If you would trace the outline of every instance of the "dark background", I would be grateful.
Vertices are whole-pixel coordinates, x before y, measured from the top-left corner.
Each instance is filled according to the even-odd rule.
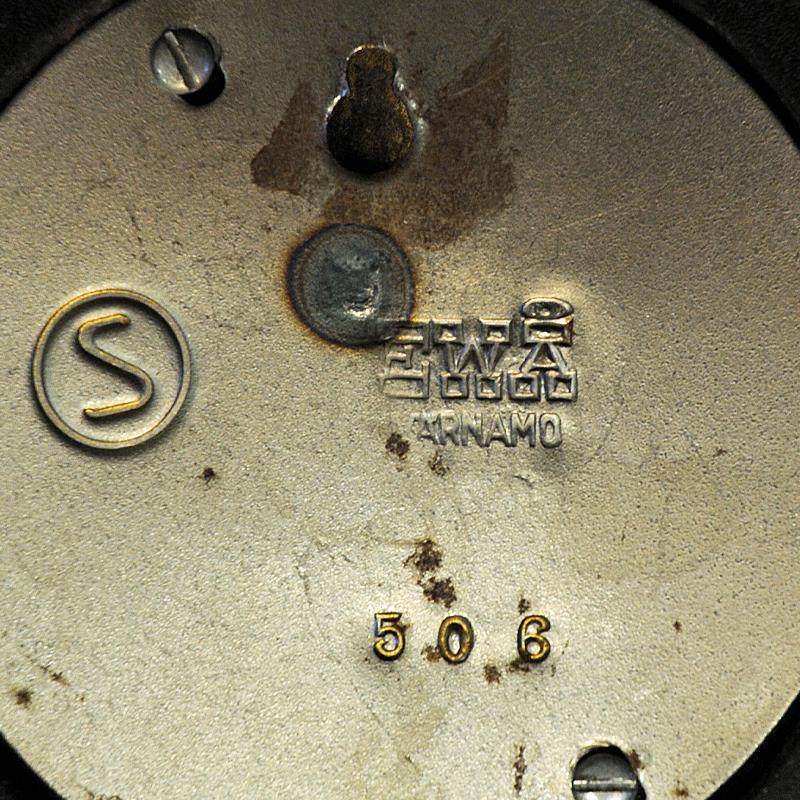
[[[800,146],[800,0],[653,0],[655,4],[670,12],[714,48],[747,80],[784,124],[796,143]],[[120,0],[0,0],[0,110],[18,88],[51,56],[110,8],[120,4]],[[800,703],[798,699],[781,722],[742,769],[714,796],[713,800],[800,800]],[[36,777],[0,736],[0,800],[59,800],[58,796]]]

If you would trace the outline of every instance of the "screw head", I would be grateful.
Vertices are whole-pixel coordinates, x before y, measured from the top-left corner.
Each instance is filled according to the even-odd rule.
[[[573,797],[577,800],[642,800],[643,796],[641,785],[630,763],[623,753],[614,748],[604,748],[591,751],[579,761],[574,770],[572,782]]]
[[[158,84],[165,90],[176,95],[185,95],[197,92],[209,82],[216,66],[216,54],[213,45],[209,39],[196,31],[189,29],[167,29],[154,43],[151,50],[151,69]]]

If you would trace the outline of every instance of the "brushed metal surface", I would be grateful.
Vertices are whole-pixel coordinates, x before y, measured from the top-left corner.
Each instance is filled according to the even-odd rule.
[[[525,748],[520,797],[570,798],[570,767],[587,746],[606,740],[635,756],[648,797],[706,797],[752,750],[788,705],[798,686],[797,541],[798,364],[797,155],[785,133],[744,84],[688,33],[642,2],[560,4],[387,7],[355,3],[295,7],[140,2],[113,15],[76,42],[17,98],[0,122],[2,413],[2,594],[0,727],[22,754],[67,797],[327,796],[370,797],[386,786],[398,797],[515,797],[521,747]],[[565,441],[561,448],[449,447],[414,440],[411,420],[420,403],[383,394],[384,349],[352,351],[323,344],[297,318],[285,293],[285,262],[297,243],[331,221],[375,224],[399,238],[415,267],[417,318],[507,317],[531,297],[562,297],[576,309],[572,357],[582,379],[578,401],[560,409]],[[99,453],[71,444],[38,413],[29,379],[33,343],[53,310],[86,290],[121,286],[143,293],[173,312],[191,344],[194,382],[181,414],[157,439],[124,453]],[[342,173],[324,153],[324,112],[339,90],[345,58],[358,44],[384,40],[397,51],[401,76],[425,126],[420,150],[392,181],[365,186]],[[148,72],[149,46],[169,22],[211,32],[222,48],[227,90],[212,104],[197,110],[162,95]],[[510,671],[521,594],[552,621],[553,656],[534,671]],[[426,597],[406,561],[425,537],[436,541],[457,597],[449,611]],[[464,664],[431,663],[420,655],[451,611],[471,619],[477,644]],[[371,615],[386,608],[401,610],[409,624],[407,654],[391,665],[372,658]],[[403,459],[384,445],[393,433],[410,443]],[[500,683],[486,680],[487,663],[499,667]],[[86,391],[76,367],[76,398]]]

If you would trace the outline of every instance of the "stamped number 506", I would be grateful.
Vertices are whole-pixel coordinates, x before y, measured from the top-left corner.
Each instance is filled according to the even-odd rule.
[[[445,617],[440,626],[437,639],[437,649],[440,656],[449,663],[456,664],[466,661],[474,647],[475,639],[473,627],[467,618],[459,615]],[[406,645],[406,625],[401,622],[402,612],[379,612],[375,614],[374,626],[375,640],[373,646],[374,653],[383,660],[390,661],[397,660],[403,655]],[[531,663],[538,663],[547,659],[551,650],[551,643],[544,634],[550,630],[550,622],[546,617],[539,615],[528,615],[521,621],[517,633],[517,649],[520,660]]]

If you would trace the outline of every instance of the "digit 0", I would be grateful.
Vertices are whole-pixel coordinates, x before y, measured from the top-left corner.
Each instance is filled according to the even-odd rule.
[[[469,656],[474,645],[474,633],[471,623],[464,616],[449,616],[442,621],[438,636],[438,648],[442,657],[451,664],[463,663]],[[451,647],[451,639],[455,636],[458,640],[458,649],[454,651]]]

